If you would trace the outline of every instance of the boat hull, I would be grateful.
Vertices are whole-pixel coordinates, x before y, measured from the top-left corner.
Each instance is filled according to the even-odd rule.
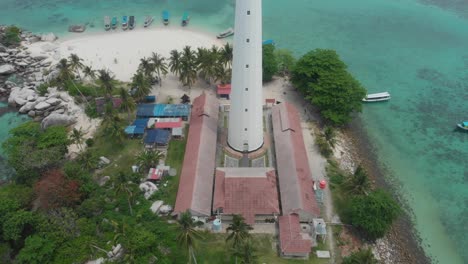
[[[391,99],[391,97],[387,97],[389,98],[372,99],[362,99],[363,102],[380,102],[387,101]]]
[[[457,127],[465,131],[468,131],[468,127],[465,127],[461,124],[457,124]]]

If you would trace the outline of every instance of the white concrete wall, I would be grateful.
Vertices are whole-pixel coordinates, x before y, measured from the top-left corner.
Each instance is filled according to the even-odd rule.
[[[263,112],[262,77],[262,0],[236,0],[235,28],[234,42],[231,102],[231,107],[229,117],[228,142],[231,147],[240,151],[245,151],[245,144],[248,144],[248,151],[253,151],[259,148],[263,145]]]

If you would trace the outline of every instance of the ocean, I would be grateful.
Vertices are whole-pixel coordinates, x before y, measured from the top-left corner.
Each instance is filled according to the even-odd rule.
[[[324,1],[300,0],[287,1],[273,0],[264,0],[264,39],[274,39],[278,48],[289,48],[297,57],[312,49],[321,48],[336,49],[350,70],[370,92],[389,91],[392,95],[392,100],[386,103],[364,105],[364,109],[360,117],[370,142],[375,148],[374,157],[385,170],[388,181],[395,185],[400,196],[407,201],[425,250],[436,262],[453,264],[468,263],[468,186],[468,134],[454,130],[457,123],[468,118],[468,2],[458,0],[331,0]],[[136,0],[132,1],[110,0],[0,0],[0,24],[17,24],[34,32],[54,32],[61,36],[67,35],[68,24],[87,23],[89,31],[102,31],[102,16],[134,14],[141,26],[141,18],[148,14],[156,16],[154,25],[159,24],[162,9],[170,10],[173,23],[178,23],[183,12],[188,11],[191,17],[190,26],[217,33],[233,25],[234,0]],[[16,118],[9,114],[0,117],[2,138],[6,137],[7,123]]]

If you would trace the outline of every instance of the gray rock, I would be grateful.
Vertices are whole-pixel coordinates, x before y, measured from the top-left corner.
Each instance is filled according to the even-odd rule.
[[[44,34],[41,36],[41,40],[44,41],[52,42],[56,40],[57,38],[57,36],[56,35],[52,33],[47,33],[49,34]]]
[[[43,45],[42,44],[41,49],[45,52],[50,52],[55,50],[58,49],[58,46],[54,44],[48,43],[47,43]]]
[[[15,67],[13,65],[9,64],[5,64],[0,66],[0,75],[4,75],[11,74],[15,72],[16,72]]]
[[[25,104],[19,109],[19,112],[24,114],[25,113],[29,112],[29,111],[33,110],[36,104],[36,102],[29,102]]]
[[[55,106],[60,104],[62,102],[58,99],[53,97],[48,99],[45,102],[45,103]]]
[[[50,107],[51,105],[45,102],[39,102],[36,106],[35,104],[35,109],[38,110],[44,110]]]
[[[0,44],[0,52],[6,52],[7,50],[5,46],[4,48],[4,46]]]
[[[8,90],[7,89],[3,88],[0,88],[0,93],[4,93]]]
[[[16,97],[15,100],[15,105],[17,106],[21,106],[25,105],[28,101],[23,98],[19,97]]]
[[[4,52],[0,52],[0,57],[2,58],[6,58],[10,56],[9,54]]]
[[[32,111],[32,110],[28,112],[28,116],[32,118],[34,118],[36,115],[35,111]]]
[[[48,75],[44,77],[44,80],[47,82],[49,82],[57,78],[60,74],[61,73],[57,70],[53,70],[55,71],[51,71]]]
[[[40,41],[41,39],[40,37],[36,36],[32,36],[28,38],[28,41],[31,43],[35,43]]]
[[[41,123],[41,128],[44,129],[45,129],[51,126],[58,125],[68,126],[76,122],[76,119],[73,117],[67,115],[61,114],[50,114],[50,115],[43,119]]]

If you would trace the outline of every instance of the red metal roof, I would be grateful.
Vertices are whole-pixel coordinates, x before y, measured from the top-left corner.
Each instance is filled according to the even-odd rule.
[[[163,172],[164,171],[154,168],[150,168],[147,178],[147,179],[152,180],[160,180],[162,178]]]
[[[218,116],[219,105],[216,98],[203,93],[193,101],[192,110],[186,148],[174,212],[176,214],[190,210],[192,215],[203,216],[210,216],[214,175]]]
[[[300,120],[298,111],[291,105],[287,103],[282,103],[272,108],[272,117],[278,174],[282,211],[283,215],[287,215],[293,213],[298,213],[300,217],[301,221],[308,221],[319,216],[320,210],[316,201],[313,189],[313,182],[307,156],[307,152],[304,143]]]
[[[279,226],[279,236],[281,253],[286,255],[303,254],[308,254],[311,252],[312,242],[311,240],[306,239],[305,240],[301,234],[301,228],[299,220],[299,216],[296,214],[292,214],[290,215],[281,216],[278,218]]]
[[[218,84],[217,87],[217,94],[220,95],[229,95],[231,92],[231,84],[227,84],[221,85],[223,84]]]
[[[280,213],[276,181],[276,174],[274,168],[217,168],[216,173],[213,206],[213,211],[221,207],[224,214],[241,214],[245,219],[248,224],[255,224],[255,215],[271,215]]]
[[[176,118],[176,119],[172,121],[168,121],[164,120],[156,122],[154,126],[156,128],[162,128],[160,129],[169,128],[175,128],[182,127],[182,119],[180,118]],[[175,121],[176,120],[178,121]]]

